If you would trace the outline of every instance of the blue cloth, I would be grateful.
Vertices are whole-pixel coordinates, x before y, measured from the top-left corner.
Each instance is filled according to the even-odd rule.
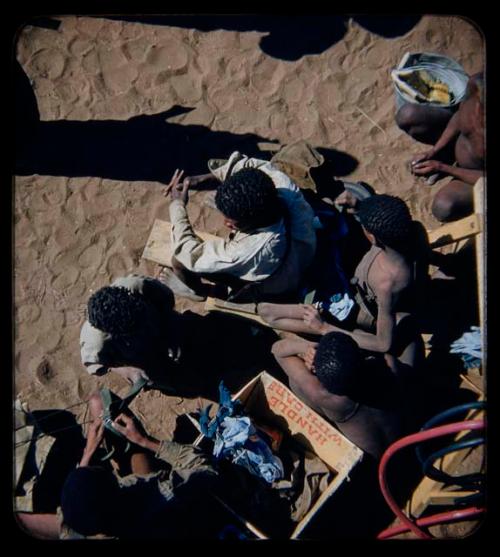
[[[473,325],[470,332],[466,332],[458,339],[451,344],[450,353],[460,354],[466,368],[477,367],[481,364],[482,358],[481,331],[479,327]]]
[[[330,297],[329,302],[321,302],[321,308],[326,311],[327,311],[337,319],[340,321],[344,321],[348,317],[351,310],[354,305],[354,301],[347,292],[343,294],[338,293]]]
[[[284,478],[284,469],[281,460],[273,454],[266,442],[253,425],[249,417],[242,415],[242,404],[238,401],[232,401],[230,394],[221,380],[219,387],[219,393],[220,399],[218,412],[213,421],[209,422],[208,415],[211,405],[202,412],[199,420],[201,432],[207,437],[214,440],[213,454],[218,459],[224,458],[230,460],[235,464],[245,467],[248,471],[270,483]]]
[[[309,291],[314,290],[315,292],[312,302],[320,309],[331,314],[341,321],[346,319],[355,303],[350,297],[350,284],[344,272],[339,248],[341,240],[348,234],[349,230],[345,217],[336,210],[314,207],[315,213],[314,226],[318,231],[318,242],[315,259],[308,272],[308,280],[302,293],[304,299]]]

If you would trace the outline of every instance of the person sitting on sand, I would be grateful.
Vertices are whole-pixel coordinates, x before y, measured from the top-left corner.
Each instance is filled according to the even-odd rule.
[[[432,207],[432,212],[437,219],[442,222],[456,220],[473,212],[473,186],[484,173],[485,147],[484,98],[483,73],[477,73],[468,80],[465,99],[461,102],[458,110],[449,121],[447,126],[441,136],[432,149],[418,156],[411,161],[412,172],[417,176],[440,173],[454,178],[441,188],[435,196]],[[449,165],[436,159],[440,153],[456,139],[454,150],[456,165]]]
[[[264,339],[265,331],[256,334],[248,322],[232,320],[213,312],[203,316],[189,310],[177,312],[174,307],[174,297],[172,291],[158,279],[136,275],[117,278],[113,283],[98,290],[89,299],[87,305],[87,319],[82,327],[80,337],[81,359],[89,374],[103,375],[108,372],[115,372],[133,384],[142,378],[150,381],[149,387],[158,388],[170,394],[182,393],[186,396],[196,396],[216,390],[222,374],[245,373],[245,369],[251,369],[269,354],[271,339]],[[224,340],[229,334],[233,337],[230,347]]]
[[[397,378],[399,362],[391,357],[385,358],[364,357],[356,342],[346,334],[338,332],[330,332],[323,336],[318,343],[299,338],[287,338],[276,342],[273,346],[272,351],[277,361],[288,377],[290,387],[295,394],[309,406],[328,419],[351,441],[374,458],[379,459],[387,447],[404,433],[404,425],[402,395],[403,391]]]
[[[338,321],[327,311],[320,313],[315,306],[306,304],[286,304],[258,303],[257,313],[274,328],[299,333],[322,335],[332,331],[342,331],[353,338],[362,349],[373,352],[386,353],[394,349],[399,343],[395,337],[396,326],[403,318],[408,319],[408,311],[401,311],[411,309],[411,288],[414,284],[414,275],[415,271],[413,245],[414,225],[407,205],[398,197],[383,194],[371,196],[360,201],[350,192],[346,190],[336,200],[336,204],[345,207],[355,215],[371,245],[371,247],[358,264],[351,282],[355,289],[355,303],[346,321]],[[401,306],[405,303],[410,304],[405,308]],[[353,326],[353,330],[344,330]]]
[[[113,472],[107,463],[95,458],[103,439],[104,426],[99,414],[100,397],[94,393],[89,402],[93,419],[89,428],[86,445],[79,466],[69,474],[63,486],[59,511],[55,514],[16,513],[18,521],[34,537],[44,539],[80,539],[84,538],[155,539],[164,538],[191,539],[208,535],[206,513],[211,502],[210,495],[217,487],[218,473],[207,456],[200,449],[172,441],[160,441],[146,434],[136,419],[125,413],[118,416],[113,422],[113,427],[123,435],[132,445],[132,450],[128,452],[131,472],[122,477]],[[200,520],[193,519],[193,508],[200,512]]]
[[[224,223],[231,231],[228,240],[203,241],[193,232],[186,209],[189,187],[201,181],[200,177],[187,178],[181,185],[182,172],[176,172],[166,191],[171,194],[170,217],[172,228],[173,256],[173,270],[166,268],[161,278],[177,294],[196,300],[203,300],[210,291],[201,281],[201,277],[239,289],[245,286],[259,285],[258,290],[261,295],[280,295],[295,291],[315,252],[316,238],[313,226],[313,211],[298,188],[288,176],[266,161],[247,157],[235,151],[226,163],[216,168],[212,165],[213,175],[203,175],[201,179],[216,178],[222,182],[217,188],[215,196],[215,206],[224,215]]]
[[[169,288],[156,279],[132,274],[115,280],[111,285],[101,288],[90,297],[87,304],[87,319],[82,327],[80,335],[81,361],[90,374],[100,375],[113,370],[133,384],[141,378],[148,379],[152,376],[159,376],[160,366],[164,372],[165,365],[175,366],[179,356],[179,328],[177,323],[179,315],[174,310],[174,296]]]

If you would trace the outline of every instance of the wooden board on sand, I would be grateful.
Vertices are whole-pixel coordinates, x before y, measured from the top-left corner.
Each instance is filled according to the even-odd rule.
[[[238,304],[229,302],[215,298],[208,297],[205,304],[205,310],[210,311],[218,311],[234,315],[240,317],[253,320],[262,325],[269,327],[271,326],[266,322],[256,313],[247,309],[249,306],[253,306],[256,304]]]

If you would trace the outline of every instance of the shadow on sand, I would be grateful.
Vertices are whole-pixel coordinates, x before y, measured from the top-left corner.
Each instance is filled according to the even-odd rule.
[[[185,125],[168,122],[169,118],[192,111],[194,108],[175,106],[162,113],[134,117],[126,121],[40,121],[35,97],[29,79],[17,62],[14,69],[16,81],[16,155],[14,175],[30,175],[35,174],[74,177],[84,177],[89,176],[128,181],[157,181],[167,183],[176,168],[183,168],[188,175],[207,173],[207,161],[211,158],[226,158],[236,150],[251,156],[270,158],[259,149],[258,143],[271,141],[254,134],[238,134],[222,131],[213,131],[207,127],[199,125]],[[357,160],[346,153],[322,147],[321,151],[337,175],[344,175],[353,171],[358,164]]]

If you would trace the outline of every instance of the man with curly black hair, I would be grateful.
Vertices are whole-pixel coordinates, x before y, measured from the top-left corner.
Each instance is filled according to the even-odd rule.
[[[258,168],[245,168],[228,177],[216,190],[215,202],[217,209],[239,229],[243,231],[267,227],[279,221],[284,215],[284,208],[279,199],[278,193],[270,176]]]
[[[399,252],[404,253],[408,250],[411,245],[411,235],[413,231],[412,218],[408,207],[404,201],[398,197],[383,194],[372,196],[360,202],[357,208],[356,217],[363,227],[369,238],[379,245],[391,248]]]
[[[371,196],[360,201],[351,193],[346,191],[337,198],[336,203],[356,216],[371,246],[358,265],[351,280],[352,292],[355,302],[348,320],[344,321],[337,320],[322,308],[321,314],[316,306],[303,304],[294,305],[261,303],[258,307],[258,314],[275,328],[296,332],[322,335],[331,331],[342,331],[351,336],[363,350],[381,353],[390,353],[397,356],[404,350],[411,350],[415,359],[421,358],[420,339],[408,313],[411,308],[410,294],[414,283],[415,267],[415,227],[406,204],[399,198],[384,194]],[[395,336],[396,327],[405,331],[404,340]],[[406,303],[407,307],[400,307],[401,299]]]
[[[245,285],[258,285],[259,295],[278,295],[295,291],[305,271],[312,260],[316,246],[316,237],[313,225],[313,211],[298,188],[287,175],[275,168],[270,162],[247,157],[236,152],[223,164],[209,166],[213,174],[201,178],[214,177],[220,181],[215,197],[215,206],[223,215],[225,224],[231,232],[227,241],[221,238],[203,242],[193,231],[187,213],[188,188],[193,185],[193,178],[186,178],[181,185],[182,172],[176,172],[166,190],[166,195],[171,194],[170,215],[172,226],[173,260],[172,269],[166,269],[160,278],[176,293],[198,301],[204,299],[209,291],[200,277],[238,289]]]
[[[402,435],[407,422],[403,412],[403,399],[404,393],[393,367],[402,363],[382,358],[364,358],[355,341],[346,334],[338,332],[331,332],[324,335],[318,343],[298,338],[286,338],[275,343],[272,350],[276,359],[289,378],[290,389],[308,405],[334,423],[337,428],[356,445],[376,459],[380,458],[387,446]]]
[[[178,357],[179,341],[175,322],[178,316],[174,310],[174,297],[170,289],[156,279],[135,275],[130,275],[116,280],[109,286],[105,286],[94,293],[87,302],[87,319],[82,328],[80,336],[81,358],[89,373],[101,375],[111,369],[133,383],[142,377],[148,379],[151,374],[155,374],[160,366]]]

